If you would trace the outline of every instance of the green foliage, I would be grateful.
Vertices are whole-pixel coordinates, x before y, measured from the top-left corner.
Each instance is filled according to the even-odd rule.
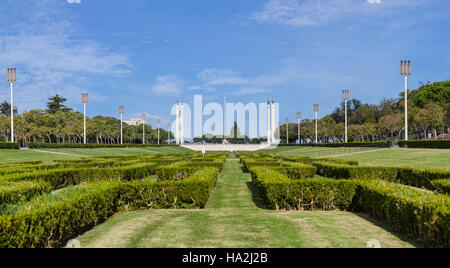
[[[67,101],[67,99],[59,96],[57,93],[54,97],[50,97],[49,100],[49,102],[47,104],[47,112],[54,114],[58,112],[69,112],[73,110],[71,109],[66,107],[66,106],[62,104]]]
[[[398,143],[400,147],[407,148],[423,148],[444,149],[449,149],[450,147],[450,140],[419,140],[415,141],[399,141]]]
[[[172,180],[179,181],[184,179],[199,169],[199,167],[195,167],[189,166],[189,162],[178,162],[177,163],[169,164],[171,165],[157,167],[155,172],[158,179],[160,181]]]
[[[281,210],[279,209],[296,210],[313,210],[318,209],[327,210],[346,209],[351,206],[352,200],[356,193],[356,181],[324,179],[315,179],[293,180],[286,176],[274,170],[257,167],[253,167],[251,171],[253,181],[261,192],[263,197],[272,209]]]
[[[353,210],[368,213],[373,216],[387,221],[396,229],[405,233],[417,236],[445,247],[450,247],[450,198],[444,195],[440,195],[394,183],[380,180],[347,180],[315,179],[293,180],[270,168],[255,167],[251,169],[252,178],[270,207],[274,209],[303,210],[312,210],[316,209],[329,210]],[[443,185],[443,182],[437,181]]]
[[[20,149],[20,144],[18,143],[8,143],[0,142],[0,149]]]
[[[384,148],[388,148],[392,147],[392,142],[390,141],[382,141],[380,142],[360,142],[340,143],[318,143],[298,144],[281,144],[278,146],[303,146],[322,147],[371,147]]]
[[[168,145],[138,144],[94,144],[90,143],[90,144],[68,143],[28,143],[28,148],[32,149],[41,148],[95,148],[122,148],[143,147],[160,147],[165,146],[163,147],[172,146],[178,146],[176,145]]]
[[[446,170],[419,169],[395,167],[368,167],[358,166],[340,165],[323,162],[317,162],[313,165],[317,167],[317,174],[328,178],[345,179],[382,180],[393,182],[416,187],[434,190],[433,184],[435,180],[450,179],[450,171]]]
[[[419,88],[415,94],[413,94],[413,105],[418,107],[423,108],[430,103],[438,103],[444,105],[450,103],[450,81],[444,81],[438,82],[432,84],[421,86],[423,87]]]
[[[89,185],[81,191],[65,198],[60,198],[50,201],[43,199],[38,203],[33,202],[30,210],[25,208],[17,213],[0,215],[0,248],[49,247],[55,247],[62,246],[68,240],[104,221],[109,217],[120,210],[163,208],[203,208],[208,200],[210,192],[216,181],[218,173],[218,169],[208,168],[197,172],[182,182],[178,181],[153,182],[145,180],[131,182],[109,181],[99,182]]]
[[[387,221],[396,229],[405,233],[417,236],[429,241],[432,241],[446,247],[450,247],[450,199],[446,196],[433,194],[392,183],[377,180],[375,181],[359,181],[357,203],[360,210],[368,213],[373,216]]]
[[[298,180],[296,179],[314,178],[316,171],[316,167],[310,165],[306,165],[299,163],[286,163],[282,166],[274,167],[274,171],[275,170],[284,175],[285,175],[291,179]]]
[[[440,193],[449,195],[450,193],[450,179],[444,179],[442,180],[436,180],[432,182],[434,189],[435,190]]]

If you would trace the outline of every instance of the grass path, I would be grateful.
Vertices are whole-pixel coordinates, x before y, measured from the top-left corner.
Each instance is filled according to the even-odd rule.
[[[226,162],[224,170],[220,177],[205,210],[163,210],[141,211],[126,213],[120,213],[114,216],[105,223],[77,238],[81,243],[82,247],[172,247],[195,248],[226,247],[251,248],[272,247],[276,248],[295,247],[365,247],[368,240],[375,239],[380,241],[383,247],[412,247],[421,245],[408,240],[403,236],[398,236],[391,232],[387,226],[364,215],[360,215],[344,212],[323,212],[319,211],[305,212],[288,211],[284,212],[267,210],[264,203],[251,181],[250,175],[242,172],[241,166],[236,159],[231,159]]]

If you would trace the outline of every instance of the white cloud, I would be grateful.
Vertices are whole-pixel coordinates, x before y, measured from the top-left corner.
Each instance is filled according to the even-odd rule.
[[[81,0],[68,0],[66,1],[70,4],[80,4],[81,2]]]
[[[182,79],[175,75],[168,75],[166,76],[158,76],[155,81],[153,86],[152,87],[152,92],[159,95],[164,95],[175,96],[179,94],[182,90],[184,85],[184,81]]]
[[[205,69],[200,73],[198,74],[198,78],[205,82],[205,84],[209,86],[226,85],[237,85],[248,84],[248,80],[244,78],[240,77],[238,73],[231,70],[223,69],[216,69],[212,68],[214,69]]]
[[[17,23],[18,14],[10,16],[13,22],[10,30],[3,29],[4,33],[0,37],[0,70],[4,70],[8,67],[14,67],[18,69],[15,95],[17,105],[21,111],[41,108],[45,106],[48,97],[57,93],[67,98],[69,104],[79,104],[81,92],[89,92],[92,101],[104,101],[106,97],[95,91],[89,90],[96,78],[104,76],[119,77],[126,75],[130,72],[131,66],[127,56],[121,53],[111,52],[93,40],[76,38],[77,26],[70,22],[65,18],[67,14],[63,14],[58,3],[52,0],[43,2],[39,1],[31,2],[27,5],[28,17],[20,17],[21,22]],[[9,99],[9,95],[2,84],[0,87],[0,100]],[[4,9],[0,7],[0,14]],[[9,1],[4,8],[8,7]]]
[[[259,88],[243,88],[239,90],[237,90],[232,92],[231,95],[235,96],[239,96],[252,95],[266,93],[271,91],[269,89]]]
[[[428,0],[417,0],[413,1],[407,0],[388,0],[384,1],[380,0],[301,0],[269,0],[261,11],[255,13],[250,17],[258,22],[269,23],[275,23],[293,26],[319,26],[334,21],[344,19],[367,19],[367,17],[375,17],[382,16],[384,12],[389,13],[395,10],[398,12],[405,11],[398,8],[414,8],[433,2]]]

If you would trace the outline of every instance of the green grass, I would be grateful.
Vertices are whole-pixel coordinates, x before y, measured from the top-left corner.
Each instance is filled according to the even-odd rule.
[[[21,150],[0,150],[0,163],[6,163],[28,161],[41,160],[47,163],[57,160],[66,160],[79,159],[84,156],[90,157],[103,156],[117,156],[136,155],[160,153],[164,154],[173,153],[182,153],[190,150],[180,147],[146,147],[142,148],[105,148],[83,149],[37,149],[37,150],[46,152],[27,151]],[[71,155],[57,154],[53,154],[50,152],[66,153]],[[51,153],[44,153],[49,152]]]
[[[200,210],[161,210],[139,211],[127,213],[119,213],[92,230],[77,238],[81,243],[81,247],[129,247],[133,248],[162,247],[202,248],[217,247],[260,248],[266,247],[281,248],[290,247],[294,248],[303,247],[365,247],[368,240],[375,239],[379,240],[383,247],[421,247],[425,245],[393,232],[386,224],[372,219],[366,215],[343,212],[327,212],[317,211],[305,212],[287,211],[283,212],[268,210],[252,182],[249,174],[244,174],[237,159],[231,159],[226,162],[224,171],[220,176],[206,209]]]
[[[55,160],[70,160],[79,159],[80,157],[64,155],[60,155],[44,153],[36,152],[32,151],[14,150],[0,150],[0,163],[7,163],[27,161],[44,161],[46,164]]]
[[[333,148],[311,147],[277,147],[279,148],[261,151],[262,152],[273,153],[286,156],[305,156],[314,158],[327,157],[337,158],[358,161],[361,165],[374,166],[398,166],[424,168],[450,168],[450,149],[417,149],[395,148],[386,149],[368,148]]]

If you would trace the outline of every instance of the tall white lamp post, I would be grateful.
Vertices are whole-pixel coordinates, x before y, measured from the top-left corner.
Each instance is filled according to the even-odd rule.
[[[143,139],[142,144],[145,144],[145,127],[146,115],[144,114],[142,114],[142,118],[141,116],[143,127]]]
[[[159,119],[157,120],[158,134],[158,146],[160,143],[160,128],[161,120]]]
[[[317,104],[314,105],[315,119],[315,143],[318,143],[318,119],[319,105]]]
[[[301,113],[299,112],[297,113],[298,127],[298,143],[301,144],[301,128],[300,130],[301,126]]]
[[[119,110],[121,123],[120,128],[120,141],[122,145],[123,143],[123,120],[124,108],[125,107],[121,106],[120,105]]]
[[[409,61],[404,60],[406,61],[401,61],[401,75],[404,76],[405,80],[405,140],[408,140],[408,85],[407,87],[408,76],[411,75],[411,61],[407,60]]]
[[[348,141],[348,111],[347,113],[348,107],[348,101],[350,97],[350,95],[349,90],[343,90],[343,100],[345,104],[345,143],[349,142]]]
[[[285,119],[286,127],[286,143],[289,144],[289,119],[287,118]]]
[[[14,143],[14,113],[13,94],[13,83],[16,82],[16,68],[8,68],[7,71],[7,77],[9,84],[10,82],[11,94],[11,106],[10,110],[11,120],[11,142]]]
[[[87,144],[87,140],[86,123],[86,105],[88,102],[88,94],[86,93],[82,93],[82,101],[84,108],[84,144]]]
[[[275,113],[276,111],[275,102],[276,101],[272,100],[271,114],[272,128],[271,127],[272,135],[272,143],[275,144],[276,144],[275,134],[276,126]],[[278,130],[279,132],[279,127]]]

